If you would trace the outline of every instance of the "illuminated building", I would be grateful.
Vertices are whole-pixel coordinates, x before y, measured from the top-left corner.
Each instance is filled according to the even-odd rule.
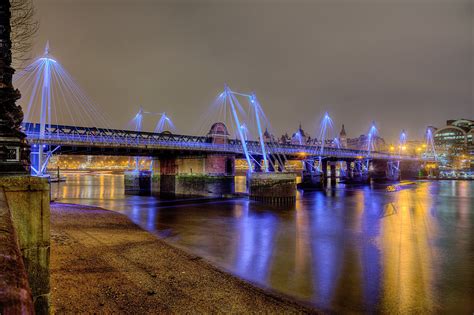
[[[266,128],[264,133],[263,134],[263,138],[264,142],[274,142],[275,140],[273,136],[269,133],[267,128]]]
[[[368,144],[370,140],[368,136],[366,135],[361,135],[357,138],[347,138],[347,148],[352,149],[363,150],[367,150]],[[375,135],[372,140],[375,151],[384,151],[386,148],[386,144],[384,139],[379,136]]]
[[[298,145],[306,144],[308,139],[308,136],[302,128],[301,124],[300,123],[298,130],[292,135],[291,140],[291,144],[300,144]]]
[[[343,123],[339,136],[339,141],[340,145],[342,148],[346,148],[347,146],[347,136],[344,125]]]
[[[437,151],[440,157],[446,164],[446,166],[456,168],[474,168],[474,120],[462,119],[456,120],[448,120],[446,126],[438,129],[434,133],[434,140]]]

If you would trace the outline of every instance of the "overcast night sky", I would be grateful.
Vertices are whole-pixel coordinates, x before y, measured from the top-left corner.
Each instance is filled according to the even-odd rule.
[[[301,121],[304,129],[311,132],[325,110],[329,111],[338,129],[344,123],[349,136],[354,137],[366,132],[372,119],[376,121],[383,136],[392,140],[404,127],[412,138],[421,138],[426,125],[442,126],[447,119],[464,118],[474,119],[473,84],[473,0],[402,0],[226,1],[146,1],[142,0],[94,1],[36,0],[40,29],[35,41],[34,55],[42,52],[45,42],[49,38],[52,53],[74,77],[91,98],[115,121],[114,126],[121,129],[136,112],[140,104],[152,111],[166,111],[173,119],[180,133],[191,133],[199,124],[198,119],[227,82],[233,90],[256,92],[277,134],[293,132]]]

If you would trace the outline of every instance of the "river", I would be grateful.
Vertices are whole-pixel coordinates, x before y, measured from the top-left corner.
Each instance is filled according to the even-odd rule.
[[[194,202],[176,205],[149,196],[125,196],[123,192],[123,176],[104,174],[68,174],[66,183],[52,184],[52,198],[62,202],[95,205],[123,213],[138,225],[179,248],[203,257],[220,267],[258,285],[269,288],[310,303],[322,310],[341,312],[355,311],[368,312],[410,313],[443,312],[471,314],[474,310],[474,181],[422,181],[395,192],[368,187],[348,188],[341,184],[332,189],[308,193],[299,192],[295,206],[283,208],[274,207],[243,199],[209,202]],[[236,180],[237,191],[245,189],[245,179],[239,176]]]

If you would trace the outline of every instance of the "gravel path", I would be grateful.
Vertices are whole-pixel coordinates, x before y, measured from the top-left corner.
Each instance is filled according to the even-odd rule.
[[[297,313],[313,313],[313,309],[296,303],[284,297],[265,291],[217,269],[197,256],[193,256],[171,246],[135,225],[124,215],[99,208],[76,205],[60,204],[51,204],[51,277],[53,310],[57,313],[131,313],[135,314],[156,313]]]

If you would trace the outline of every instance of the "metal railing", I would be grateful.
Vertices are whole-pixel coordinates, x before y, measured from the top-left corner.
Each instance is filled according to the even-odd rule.
[[[40,136],[39,124],[25,123],[24,128],[29,143],[35,145],[49,144],[54,145],[86,146],[97,147],[123,147],[145,149],[158,149],[221,152],[243,154],[242,141],[235,139],[228,139],[226,144],[213,143],[213,137],[181,135],[166,133],[139,132],[124,130],[107,129],[58,125],[52,125],[45,128],[44,137]],[[321,156],[335,158],[377,159],[396,160],[422,160],[418,156],[394,154],[373,151],[368,155],[368,151],[343,148],[325,147]],[[314,157],[319,156],[321,147],[317,145],[276,144],[270,148],[270,154],[283,154],[291,156]],[[262,155],[261,147],[259,141],[246,141],[250,155]]]

